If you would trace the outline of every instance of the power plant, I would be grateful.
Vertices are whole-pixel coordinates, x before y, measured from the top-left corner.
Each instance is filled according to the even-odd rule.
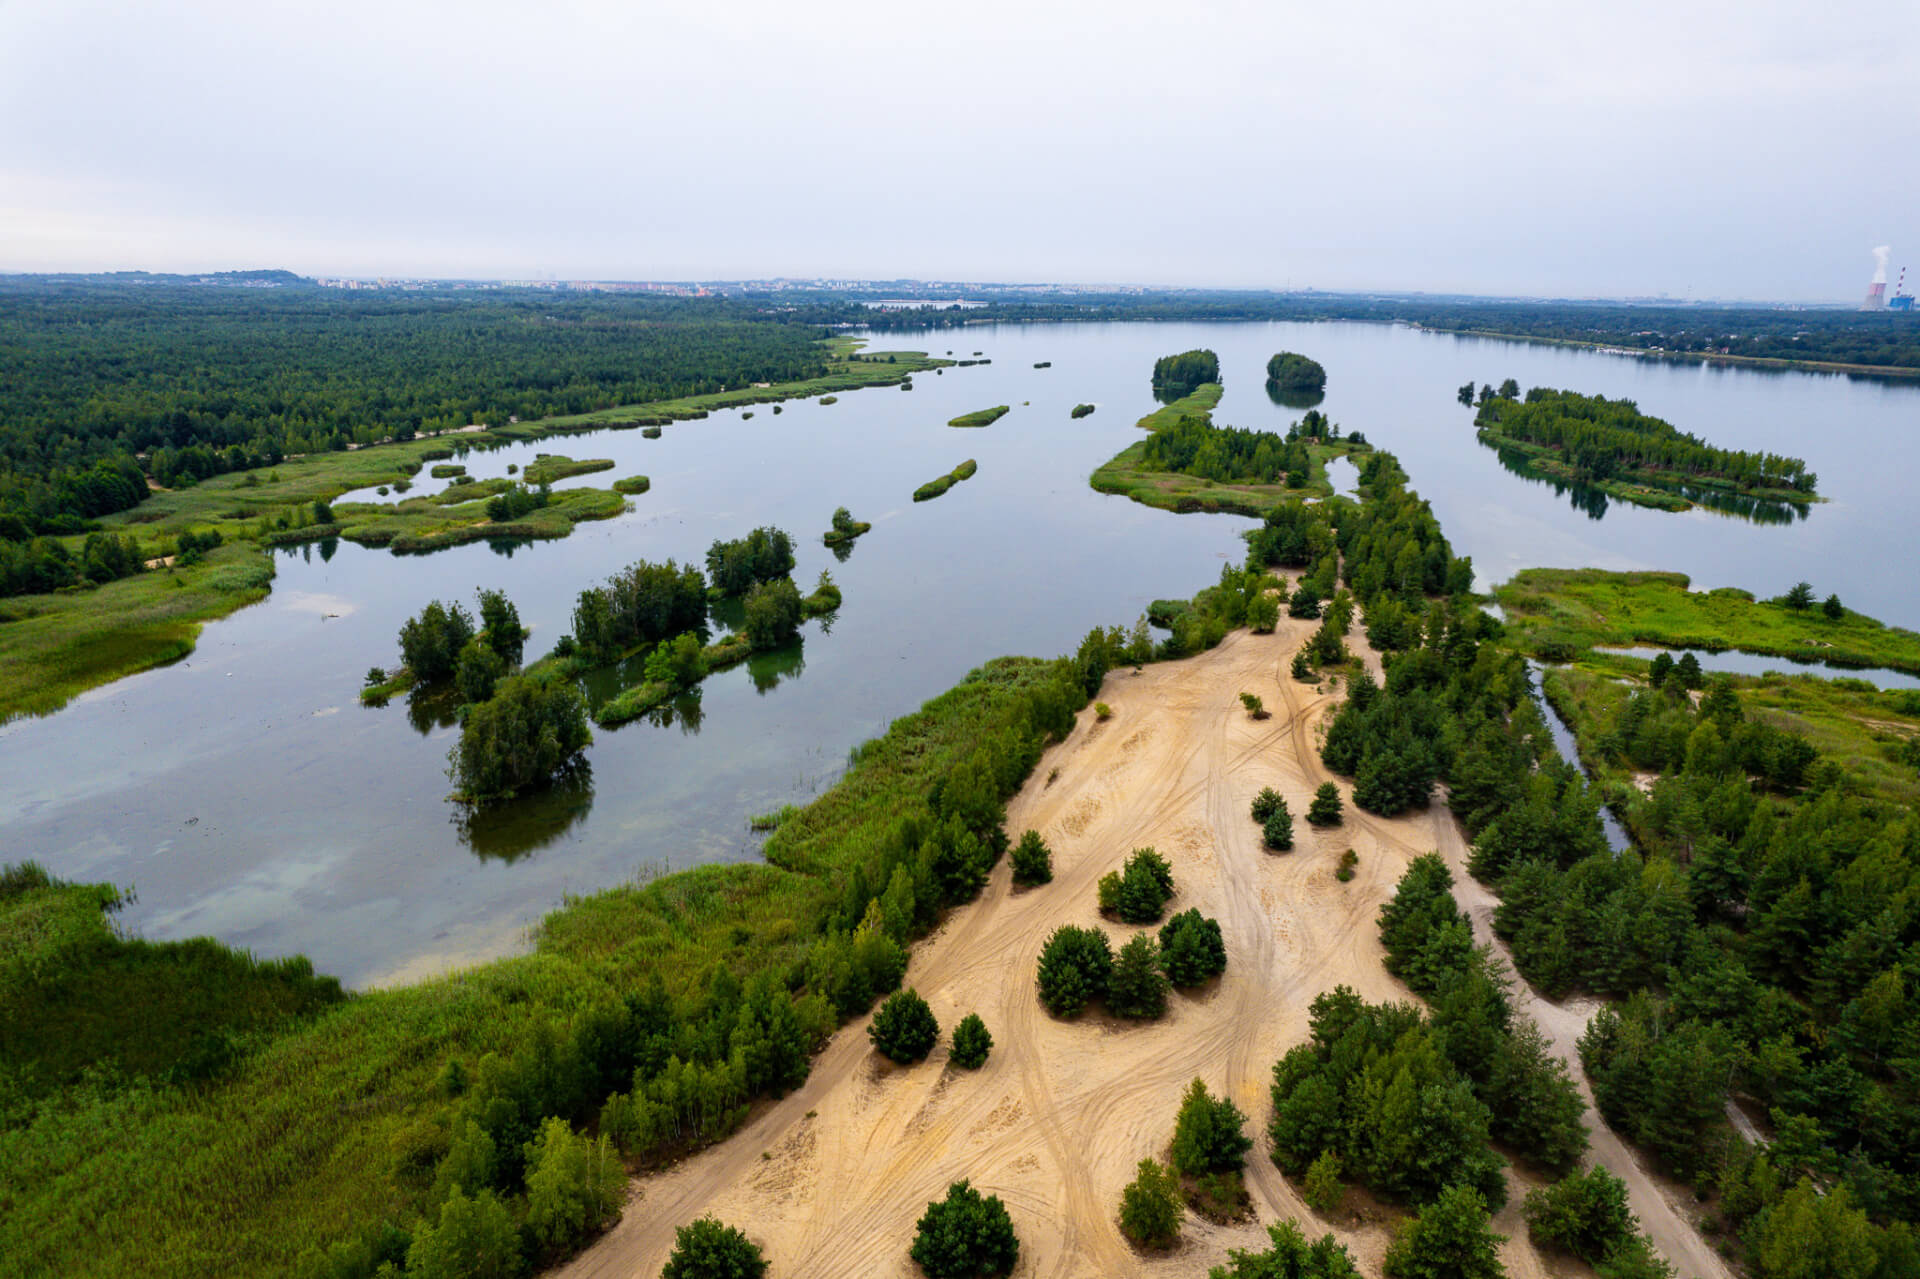
[[[1905,287],[1906,267],[1901,268],[1898,284],[1890,298],[1887,292],[1887,274],[1890,246],[1881,245],[1872,250],[1876,265],[1861,311],[1886,310],[1900,312],[1915,312],[1915,298]]]

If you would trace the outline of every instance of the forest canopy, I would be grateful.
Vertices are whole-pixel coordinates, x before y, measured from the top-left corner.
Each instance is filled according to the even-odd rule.
[[[0,537],[82,531],[82,521],[135,505],[146,496],[146,477],[171,488],[225,472],[277,464],[283,457],[483,422],[496,424],[822,375],[827,368],[822,329],[770,315],[757,304],[717,299],[652,299],[534,290],[343,291],[296,285],[272,289],[206,288],[162,281],[116,284],[15,277],[0,284],[0,457]],[[8,514],[25,528],[9,535]]]

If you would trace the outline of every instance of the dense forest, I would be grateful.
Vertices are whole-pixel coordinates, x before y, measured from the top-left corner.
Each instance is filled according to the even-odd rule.
[[[1603,760],[1658,777],[1627,814],[1638,847],[1611,852],[1598,824],[1599,795],[1552,747],[1521,657],[1494,643],[1501,626],[1459,595],[1444,542],[1403,488],[1392,501],[1273,520],[1253,540],[1256,555],[1312,563],[1334,536],[1375,646],[1385,650],[1385,687],[1357,675],[1323,742],[1326,765],[1352,778],[1355,805],[1388,815],[1426,804],[1437,780],[1473,843],[1471,870],[1502,894],[1494,928],[1510,942],[1521,975],[1554,997],[1581,990],[1623,1000],[1597,1014],[1580,1046],[1597,1102],[1610,1122],[1719,1204],[1711,1220],[1767,1279],[1804,1274],[1786,1263],[1824,1235],[1845,1241],[1846,1257],[1821,1273],[1864,1279],[1920,1275],[1920,1245],[1910,1227],[1920,1203],[1920,1020],[1912,1015],[1920,887],[1920,825],[1909,810],[1857,794],[1841,761],[1822,758],[1806,740],[1746,714],[1732,688],[1675,675],[1625,699],[1592,740]],[[1415,988],[1456,937],[1426,948],[1389,939],[1389,953]],[[1771,1140],[1752,1144],[1728,1122],[1729,1100],[1763,1118]]]
[[[1580,479],[1599,482],[1622,474],[1656,482],[1659,477],[1720,481],[1744,490],[1777,489],[1812,495],[1818,479],[1800,458],[1717,448],[1661,419],[1641,413],[1634,402],[1536,386],[1521,401],[1504,392],[1482,398],[1475,424],[1488,435],[1558,450]]]
[[[1188,395],[1201,385],[1220,382],[1220,368],[1217,354],[1210,350],[1196,349],[1159,358],[1153,368],[1152,385],[1156,395],[1169,400]]]
[[[0,539],[82,531],[88,519],[137,504],[146,494],[146,477],[169,487],[310,452],[484,422],[586,412],[626,404],[818,376],[826,369],[819,328],[774,315],[751,301],[640,298],[533,290],[347,292],[300,285],[277,288],[199,287],[170,282],[114,283],[0,277],[0,444]]]

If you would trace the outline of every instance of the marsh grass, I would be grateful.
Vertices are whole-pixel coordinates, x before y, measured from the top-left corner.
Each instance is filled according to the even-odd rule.
[[[1652,572],[1618,573],[1595,570],[1527,569],[1494,592],[1520,644],[1539,657],[1561,661],[1579,649],[1647,644],[1715,651],[1733,649],[1803,661],[1920,672],[1920,635],[1853,612],[1831,620],[1817,608],[1794,610],[1731,587],[1694,593],[1685,574]]]

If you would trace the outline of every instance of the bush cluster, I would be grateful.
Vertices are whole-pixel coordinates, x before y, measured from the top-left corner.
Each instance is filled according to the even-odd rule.
[[[1138,924],[1158,922],[1168,899],[1175,893],[1171,866],[1151,847],[1134,850],[1120,871],[1103,876],[1096,887],[1101,911],[1116,915],[1125,922]]]

